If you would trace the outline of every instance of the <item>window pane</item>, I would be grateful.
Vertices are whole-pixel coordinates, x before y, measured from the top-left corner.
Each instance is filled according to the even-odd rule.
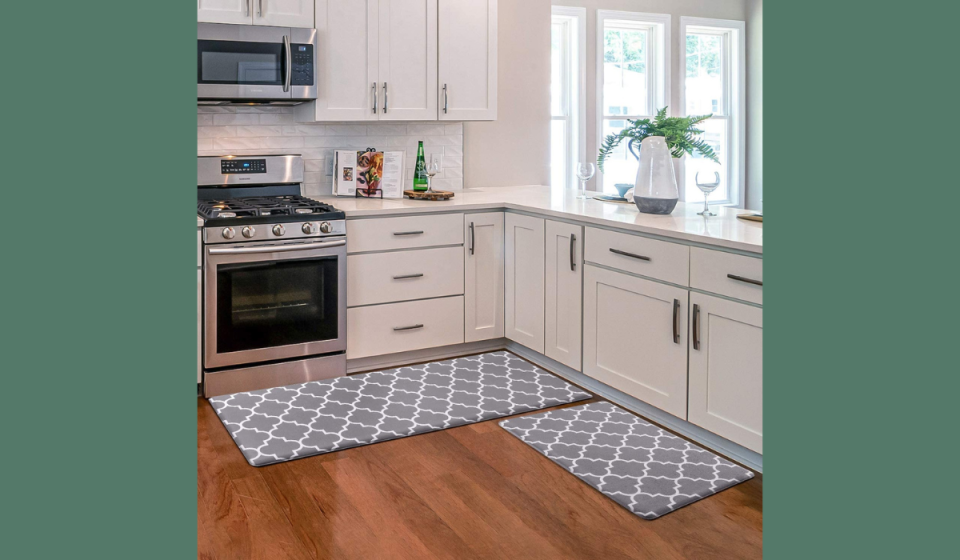
[[[684,157],[685,173],[685,196],[687,203],[695,204],[703,201],[703,194],[696,185],[695,179],[697,172],[701,172],[701,182],[713,181],[713,172],[720,172],[720,186],[709,195],[709,201],[721,201],[728,200],[729,194],[729,164],[727,134],[726,135],[727,121],[723,119],[710,119],[699,124],[698,128],[705,131],[701,136],[714,150],[720,160],[721,164],[717,164],[698,153]]]
[[[622,183],[634,184],[639,166],[639,162],[629,150],[627,146],[627,141],[623,141],[605,160],[604,166],[602,192],[610,194],[616,194],[615,184]],[[609,135],[618,133],[628,125],[626,120],[605,120],[603,122],[603,139]],[[639,151],[639,145],[634,148]]]
[[[604,68],[603,107],[604,115],[641,115],[649,113],[648,104],[647,70],[646,65],[648,32],[644,30],[632,29],[625,27],[619,27],[614,23],[606,23],[604,29]]]
[[[551,120],[551,143],[550,147],[551,155],[551,186],[565,189],[568,165],[566,159],[566,122],[562,120]]]
[[[563,116],[563,81],[562,62],[563,58],[562,53],[563,48],[565,26],[560,23],[552,23],[551,46],[551,110],[553,116]]]
[[[687,115],[710,114],[723,114],[724,108],[722,74],[722,37],[717,35],[699,34],[687,34],[686,42],[685,102]]]

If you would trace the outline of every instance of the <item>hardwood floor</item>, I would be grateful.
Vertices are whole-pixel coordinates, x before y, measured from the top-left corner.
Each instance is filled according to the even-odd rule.
[[[638,518],[501,429],[494,420],[259,468],[249,466],[206,400],[198,398],[198,557],[206,559],[360,559],[364,560],[575,559],[746,559],[762,557],[762,475],[651,522]]]

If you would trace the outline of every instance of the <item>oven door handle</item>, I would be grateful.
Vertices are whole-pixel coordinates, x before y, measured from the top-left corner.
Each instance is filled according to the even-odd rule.
[[[347,245],[345,240],[338,241],[311,243],[281,246],[255,247],[214,248],[209,248],[208,251],[210,255],[249,254],[257,254],[283,252],[301,251],[337,247]]]

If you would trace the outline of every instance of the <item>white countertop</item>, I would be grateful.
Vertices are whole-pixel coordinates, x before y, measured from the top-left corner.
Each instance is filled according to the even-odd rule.
[[[717,216],[705,218],[696,214],[702,210],[702,203],[679,204],[671,215],[640,214],[634,204],[613,203],[590,199],[584,200],[577,199],[575,191],[549,188],[544,185],[471,189],[456,192],[454,198],[446,201],[423,201],[408,199],[371,199],[340,197],[313,197],[344,211],[348,218],[435,212],[444,212],[503,208],[529,212],[541,215],[575,220],[583,223],[601,225],[755,253],[762,254],[763,223],[740,220],[735,216],[747,210],[710,206]]]

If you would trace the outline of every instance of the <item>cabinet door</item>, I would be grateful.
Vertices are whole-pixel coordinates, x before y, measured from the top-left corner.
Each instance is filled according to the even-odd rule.
[[[439,120],[497,120],[497,0],[439,0],[438,66],[439,70],[438,93],[440,107]]]
[[[253,23],[257,25],[310,28],[314,28],[314,0],[250,0],[253,11]]]
[[[198,384],[202,382],[202,333],[203,332],[202,325],[202,270],[198,267],[197,272],[198,285],[197,298],[197,316],[198,322],[197,333],[197,382]]]
[[[687,334],[686,325],[688,292],[683,289],[587,265],[584,274],[584,346],[583,373],[678,417],[685,419],[687,410]]]
[[[465,302],[465,342],[469,342],[504,337],[504,214],[500,212],[477,214],[466,214],[464,220],[465,281],[464,286]]]
[[[301,105],[297,111],[298,119],[309,121],[354,121],[377,120],[379,112],[378,85],[378,0],[316,0],[316,16],[318,63],[318,97],[316,102]]]
[[[545,355],[581,372],[582,283],[583,239],[582,226],[546,220],[545,229],[546,242],[545,262]]]
[[[540,353],[544,352],[544,219],[508,213],[505,216],[505,337]]]
[[[379,80],[381,108],[379,120],[437,120],[437,0],[379,0]]]
[[[762,340],[763,336],[762,309],[744,304],[696,293],[691,293],[691,343],[689,367],[689,421],[762,454],[762,399]]]
[[[254,8],[253,4],[258,0],[198,0],[198,22],[205,23],[252,24],[253,18],[252,11]]]

